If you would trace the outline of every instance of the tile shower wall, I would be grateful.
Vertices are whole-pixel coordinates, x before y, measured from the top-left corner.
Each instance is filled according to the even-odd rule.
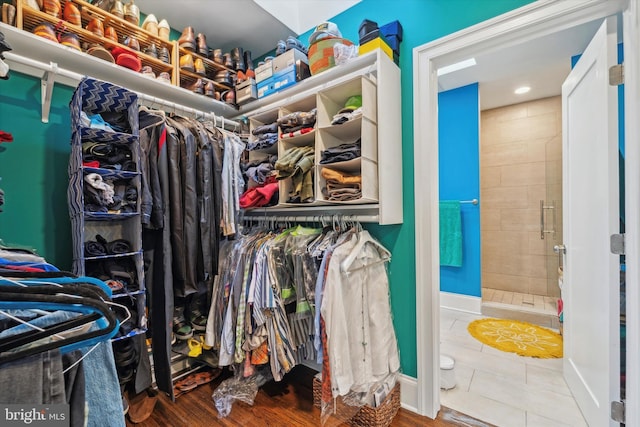
[[[482,266],[482,287],[537,295],[560,296],[556,277],[557,260],[547,253],[550,242],[561,237],[561,149],[562,141],[561,98],[557,96],[481,112],[480,171]],[[545,200],[546,206],[556,199],[556,235],[546,235],[544,241],[540,237],[540,200]],[[547,211],[547,229],[552,226],[552,211]]]

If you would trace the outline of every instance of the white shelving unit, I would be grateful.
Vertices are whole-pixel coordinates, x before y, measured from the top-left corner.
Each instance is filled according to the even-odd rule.
[[[402,146],[400,100],[400,69],[383,53],[374,51],[347,64],[341,65],[305,80],[281,92],[248,104],[241,109],[241,114],[249,119],[250,131],[262,125],[271,123],[291,112],[317,110],[317,118],[314,131],[300,136],[278,140],[277,148],[250,152],[250,160],[255,160],[277,152],[279,156],[294,146],[313,146],[315,155],[314,178],[314,202],[294,204],[286,202],[291,184],[289,180],[281,180],[278,206],[245,210],[245,216],[288,216],[297,218],[341,214],[355,217],[364,222],[376,222],[382,224],[398,224],[403,222],[402,189]],[[362,176],[362,198],[350,201],[340,202],[326,200],[322,193],[325,182],[320,173],[324,167]],[[345,162],[323,165],[319,163],[322,151],[328,148],[355,141],[361,139],[361,157]],[[332,118],[344,105],[346,100],[353,95],[362,95],[362,117],[337,125],[331,125]]]

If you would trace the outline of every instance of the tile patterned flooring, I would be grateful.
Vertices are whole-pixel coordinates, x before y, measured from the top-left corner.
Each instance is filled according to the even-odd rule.
[[[441,309],[440,327],[441,353],[452,356],[455,360],[456,387],[447,391],[441,390],[440,400],[442,405],[500,427],[583,427],[587,426],[562,376],[562,359],[535,359],[499,351],[483,344],[472,337],[467,330],[468,323],[484,316],[471,314],[447,309]]]

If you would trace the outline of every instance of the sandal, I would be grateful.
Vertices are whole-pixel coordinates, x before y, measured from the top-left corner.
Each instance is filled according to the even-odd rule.
[[[193,338],[189,338],[187,342],[189,349],[188,357],[197,357],[201,355],[202,353],[202,347],[201,342]]]

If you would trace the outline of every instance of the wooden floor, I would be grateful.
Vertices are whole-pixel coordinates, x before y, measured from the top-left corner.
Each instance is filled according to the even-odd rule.
[[[174,404],[163,392],[158,395],[158,402],[150,418],[140,424],[132,424],[127,418],[127,426],[154,427],[247,426],[307,427],[320,425],[320,410],[313,406],[312,377],[314,372],[301,365],[289,373],[281,383],[270,382],[261,387],[252,406],[240,401],[234,402],[231,412],[227,418],[219,418],[212,397],[213,392],[226,374],[209,384],[202,385],[197,389],[177,398]],[[409,427],[426,426],[442,427],[447,426],[484,427],[489,425],[443,407],[435,421],[401,408],[390,426],[397,427]],[[326,424],[326,426],[336,426],[335,422]]]

